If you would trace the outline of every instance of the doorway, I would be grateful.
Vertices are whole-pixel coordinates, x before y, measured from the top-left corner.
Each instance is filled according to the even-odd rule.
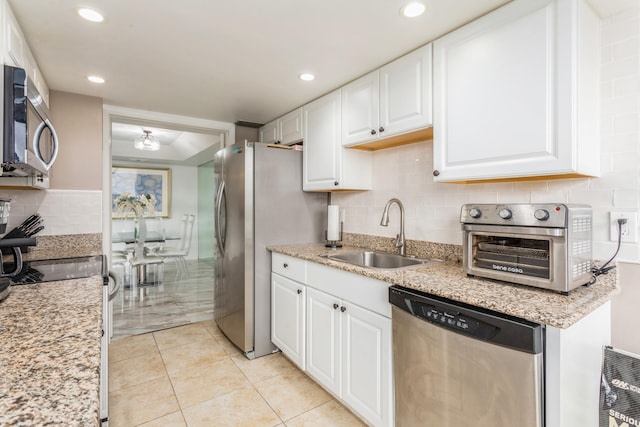
[[[114,337],[122,337],[181,325],[213,318],[214,240],[212,207],[214,202],[212,174],[213,155],[235,136],[233,124],[106,106],[104,107],[104,182],[103,213],[104,253],[110,254],[110,259],[117,259],[113,250],[123,250],[127,260],[111,267],[125,279],[125,271],[129,273],[120,294],[114,300],[113,315]],[[161,184],[153,183],[163,190],[155,193],[159,200],[154,214],[162,218],[146,220],[149,235],[155,226],[163,236],[159,244],[145,244],[144,253],[165,246],[182,246],[184,215],[195,215],[186,263],[170,262],[173,258],[167,258],[160,268],[144,270],[145,280],[140,282],[140,269],[131,270],[131,246],[113,237],[122,233],[135,233],[134,221],[131,217],[122,219],[113,214],[113,198],[123,191],[115,182],[120,180],[121,176],[112,177],[111,170],[137,174],[139,184],[148,170],[160,177]],[[159,143],[159,150],[140,150],[135,148],[134,140],[141,135],[152,135]]]

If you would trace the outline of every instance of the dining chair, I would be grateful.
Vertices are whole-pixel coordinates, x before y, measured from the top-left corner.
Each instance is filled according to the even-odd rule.
[[[111,257],[110,259],[112,268],[117,267],[122,267],[122,275],[123,279],[122,283],[126,286],[129,284],[130,272],[129,256],[126,254],[122,254],[117,251],[112,251]]]
[[[163,265],[164,260],[159,256],[150,253],[145,246],[146,240],[147,227],[143,227],[141,232],[135,235],[135,248],[133,252],[133,256],[128,260],[131,268],[131,285],[156,284],[162,282],[163,270]],[[156,269],[153,282],[149,283],[148,267],[152,266]]]
[[[179,273],[188,276],[188,270],[185,257],[189,254],[191,244],[193,228],[196,216],[192,214],[185,214],[182,220],[183,222],[182,226],[181,243],[179,247],[166,246],[157,251],[156,254],[161,257],[164,261],[171,260],[175,261],[179,271]]]

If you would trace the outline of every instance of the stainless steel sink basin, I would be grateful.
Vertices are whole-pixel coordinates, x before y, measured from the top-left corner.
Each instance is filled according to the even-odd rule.
[[[433,260],[416,258],[407,256],[369,251],[356,252],[339,254],[332,254],[324,255],[326,258],[365,267],[377,269],[396,269],[426,264],[435,261]]]

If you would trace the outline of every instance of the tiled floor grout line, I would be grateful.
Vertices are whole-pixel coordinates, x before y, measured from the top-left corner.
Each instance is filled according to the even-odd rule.
[[[163,365],[164,370],[170,385],[175,399],[178,404],[179,410],[182,418],[185,423],[188,427],[187,422],[182,409],[183,409],[175,389],[175,386],[170,374],[169,373],[166,364],[165,358],[163,354],[158,345],[156,337],[154,333],[152,333],[152,336],[157,349],[160,355]],[[162,416],[155,419],[161,418],[167,414]],[[154,420],[150,420],[146,422],[153,421]]]
[[[177,408],[164,415],[155,415],[154,419],[140,420],[136,421],[134,425],[139,426],[148,423],[160,424],[159,420],[170,416],[177,422],[179,418],[186,427],[194,427],[194,424],[189,425],[185,412],[189,409],[224,397],[243,389],[247,389],[256,394],[256,403],[260,400],[273,416],[273,426],[290,426],[300,423],[296,419],[317,410],[326,415],[327,411],[335,411],[335,406],[330,402],[335,402],[336,398],[325,390],[329,396],[329,400],[321,403],[314,403],[313,407],[298,408],[304,410],[299,413],[294,413],[289,410],[283,411],[281,398],[278,393],[272,397],[269,391],[272,384],[265,384],[259,387],[263,382],[274,380],[278,383],[282,381],[287,383],[291,367],[295,372],[292,380],[300,373],[305,374],[296,367],[282,354],[271,360],[278,361],[280,357],[292,366],[286,365],[281,361],[274,365],[270,361],[265,365],[258,364],[253,366],[245,362],[242,358],[246,357],[240,353],[229,343],[227,338],[215,333],[215,324],[210,321],[199,322],[206,333],[198,332],[193,336],[199,338],[194,341],[189,340],[181,342],[180,335],[160,337],[162,331],[152,332],[151,340],[144,339],[145,344],[136,351],[143,350],[143,354],[136,354],[131,357],[121,350],[127,349],[126,345],[119,350],[118,355],[123,358],[116,363],[139,357],[148,356],[158,352],[162,366],[163,373],[160,377],[148,380],[129,386],[131,387],[164,378],[168,381],[171,388],[170,392]],[[180,381],[181,372],[191,369],[188,364],[176,365],[180,370],[176,371],[173,379],[168,370],[168,364],[173,366],[173,359],[175,355],[171,355],[171,351],[180,347],[186,347],[196,342],[212,340],[212,344],[222,350],[224,355],[218,362],[229,361],[235,366],[245,382],[243,386],[236,385],[234,389],[225,389],[224,393],[212,397],[201,402],[193,403],[188,406],[183,406],[179,399],[176,387],[183,387],[174,381]],[[172,344],[167,347],[160,349],[160,342]],[[267,400],[268,395],[275,399],[273,405]],[[192,422],[202,423],[197,417],[192,419]],[[315,415],[307,415],[307,419],[314,419]],[[287,416],[286,420],[280,415],[278,411]],[[326,405],[332,405],[325,407],[328,409],[318,409]],[[117,393],[127,388],[127,386],[118,390]],[[347,412],[350,411],[341,404]],[[177,411],[181,412],[178,417]],[[189,327],[188,324],[182,327]],[[198,327],[193,329],[197,331]],[[137,341],[133,340],[132,344]]]

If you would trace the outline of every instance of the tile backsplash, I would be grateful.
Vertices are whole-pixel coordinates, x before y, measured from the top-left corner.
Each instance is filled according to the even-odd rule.
[[[10,216],[6,232],[19,225],[31,214],[38,213],[42,216],[45,229],[37,235],[56,235],[102,233],[102,191],[66,190],[28,190],[0,189],[0,198],[11,198]]]
[[[609,240],[609,214],[611,210],[640,211],[640,2],[630,2],[630,9],[602,21],[601,46],[601,177],[594,178],[467,184],[448,184],[434,183],[432,176],[433,165],[432,142],[424,142],[373,152],[373,191],[333,193],[331,203],[345,208],[344,232],[390,237],[398,234],[399,214],[397,206],[391,207],[389,227],[379,226],[385,203],[392,197],[399,198],[404,204],[406,216],[406,238],[441,243],[461,245],[462,236],[459,222],[460,206],[466,203],[530,203],[543,202],[588,204],[593,207],[594,229],[594,259],[605,260],[612,256],[616,249],[616,243]],[[617,259],[640,260],[639,243],[623,243]]]

